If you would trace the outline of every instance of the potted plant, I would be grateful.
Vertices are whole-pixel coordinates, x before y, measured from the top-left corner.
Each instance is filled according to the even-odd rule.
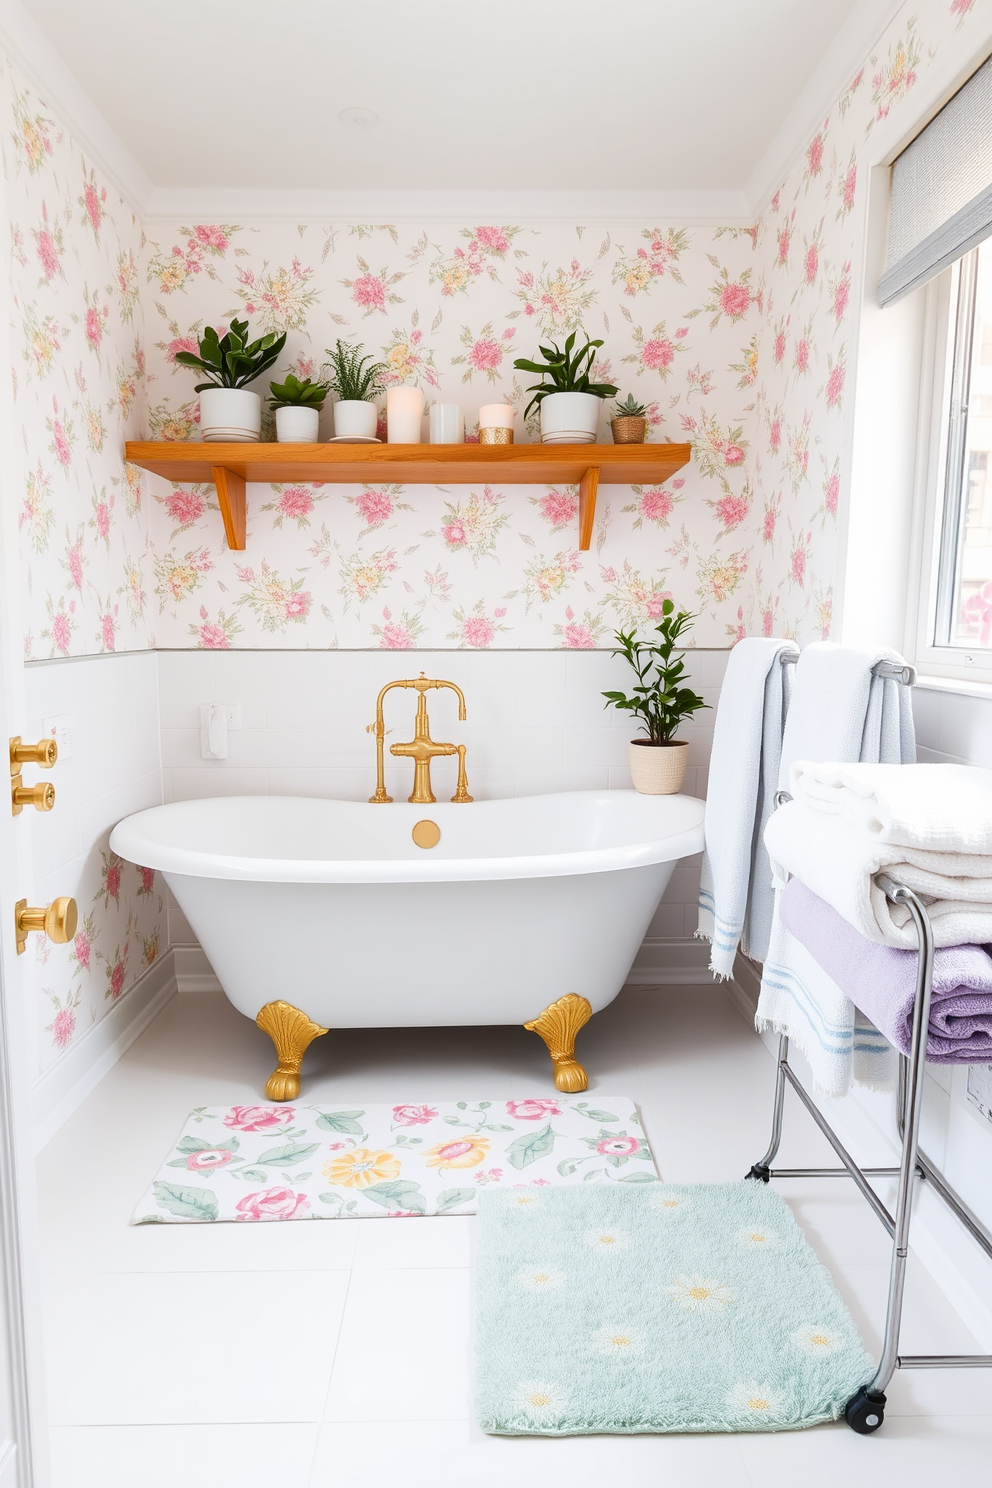
[[[366,440],[375,438],[379,411],[374,400],[382,390],[384,376],[388,370],[386,364],[374,362],[361,346],[351,345],[338,339],[334,349],[327,348],[330,365],[323,370],[330,388],[336,393],[339,401],[334,406],[335,437]]]
[[[625,400],[616,402],[614,415],[611,419],[611,428],[615,444],[644,444],[647,428],[646,406],[637,402],[631,393]]]
[[[682,720],[708,704],[684,684],[688,679],[684,664],[684,651],[673,655],[676,642],[690,626],[696,615],[681,610],[675,614],[675,604],[668,598],[663,601],[661,622],[656,626],[657,641],[639,642],[633,632],[616,631],[617,650],[612,654],[625,657],[639,677],[630,697],[619,691],[603,692],[608,705],[637,714],[647,737],[631,740],[629,749],[632,780],[635,790],[647,794],[676,794],[683,783],[689,742],[673,738]]]
[[[567,338],[563,350],[554,343],[549,347],[539,346],[539,352],[545,360],[545,365],[525,359],[515,359],[514,368],[540,374],[543,380],[525,390],[534,394],[525,411],[526,418],[534,407],[540,408],[542,443],[595,443],[600,408],[604,399],[615,396],[617,389],[613,384],[592,382],[590,376],[597,349],[604,344],[602,340],[587,340],[583,347],[573,353],[577,333],[573,331]]]
[[[204,373],[206,380],[194,388],[200,395],[200,430],[202,440],[210,441],[258,442],[261,428],[261,397],[246,387],[275,363],[286,341],[286,334],[271,332],[250,343],[247,338],[248,321],[232,320],[228,332],[221,338],[213,327],[207,327],[198,341],[199,355],[184,351],[175,353],[175,362]]]
[[[307,443],[317,442],[319,415],[329,391],[327,382],[314,382],[308,377],[301,382],[294,374],[288,373],[284,383],[270,382],[270,405],[274,409],[278,442]]]

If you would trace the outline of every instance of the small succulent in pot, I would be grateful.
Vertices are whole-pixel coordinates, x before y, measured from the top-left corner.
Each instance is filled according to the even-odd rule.
[[[613,384],[592,382],[591,374],[597,350],[605,344],[601,339],[587,340],[581,348],[574,350],[577,332],[572,331],[561,349],[554,341],[550,347],[538,346],[544,364],[522,358],[513,361],[516,369],[541,375],[542,381],[525,389],[533,395],[525,410],[526,418],[535,407],[540,409],[542,443],[587,443],[595,440],[600,409],[605,399],[615,396],[617,389]]]
[[[317,442],[319,415],[329,391],[327,382],[316,382],[308,377],[301,381],[292,373],[288,373],[283,383],[270,382],[270,404],[274,411],[278,442]]]
[[[614,443],[619,444],[644,443],[648,426],[646,406],[637,402],[630,393],[624,401],[617,401],[611,423]]]
[[[606,704],[637,715],[647,737],[630,741],[630,763],[634,789],[647,794],[669,794],[679,791],[685,775],[688,742],[673,738],[682,720],[709,706],[704,699],[684,684],[688,681],[683,652],[675,652],[675,645],[690,627],[696,615],[677,609],[671,599],[662,602],[662,618],[654,630],[658,640],[638,641],[635,631],[614,633],[618,648],[612,654],[625,657],[639,678],[630,695],[620,691],[605,691]]]
[[[329,363],[324,372],[330,388],[339,397],[334,409],[335,434],[338,439],[370,440],[375,438],[378,415],[375,399],[383,390],[385,376],[389,369],[385,363],[374,361],[361,345],[354,345],[338,339],[333,349],[327,348]]]
[[[200,371],[206,379],[194,387],[200,395],[200,438],[207,441],[258,442],[261,426],[261,397],[246,387],[274,364],[285,345],[286,334],[268,333],[252,342],[248,338],[249,322],[234,319],[222,338],[214,327],[208,326],[198,340],[199,354],[184,351],[176,352],[175,361],[179,364]]]

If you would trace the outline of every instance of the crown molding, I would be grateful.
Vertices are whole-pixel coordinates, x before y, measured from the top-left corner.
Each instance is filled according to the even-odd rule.
[[[138,218],[143,219],[152,190],[151,180],[127,147],[108,123],[43,33],[18,0],[0,0],[0,41],[13,62],[22,70],[81,146],[87,157],[116,188]]]
[[[146,205],[145,222],[205,219],[297,222],[334,221],[379,223],[492,220],[504,221],[635,222],[640,224],[749,225],[750,218],[744,193],[737,191],[507,191],[279,190],[188,188],[153,188]]]
[[[758,216],[812,136],[836,104],[837,100],[879,39],[901,10],[912,8],[903,0],[858,0],[850,15],[779,127],[744,187],[744,193],[752,220]]]

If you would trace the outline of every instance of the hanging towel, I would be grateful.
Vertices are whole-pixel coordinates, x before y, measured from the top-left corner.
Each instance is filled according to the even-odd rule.
[[[790,790],[796,799],[821,812],[839,815],[863,827],[881,843],[935,851],[992,855],[992,770],[969,766],[945,764],[912,764],[908,765],[815,763],[802,759],[792,766]]]
[[[790,934],[803,945],[823,971],[904,1055],[910,1052],[918,960],[918,953],[879,945],[862,937],[832,908],[794,877],[782,891],[779,916]],[[988,946],[958,945],[935,950],[926,1059],[936,1064],[992,1063],[992,957]]]
[[[781,904],[783,890],[779,891],[768,954],[765,960],[756,1023],[758,1030],[787,1035],[808,1060],[815,1088],[824,1095],[843,1096],[853,1083],[887,1092],[895,1087],[896,1059],[891,1044],[869,1021],[800,940],[794,936]]]
[[[891,903],[873,879],[881,869],[925,898],[937,946],[992,943],[992,855],[940,852],[883,843],[869,830],[843,817],[819,811],[797,800],[778,808],[765,829],[765,843],[780,883],[791,873],[834,908],[858,933],[875,942],[909,950],[916,949],[917,937],[909,908]]]
[[[745,951],[761,960],[767,947],[773,904],[772,877],[762,833],[773,806],[773,794],[777,787],[783,724],[788,702],[791,667],[780,665],[782,651],[798,656],[794,643],[779,639],[745,638],[731,652],[717,710],[709,771],[697,935],[711,940],[711,970],[720,977],[732,976],[735,956],[743,932]]]
[[[788,790],[792,763],[802,760],[857,761],[903,764],[915,761],[915,738],[909,689],[896,681],[872,676],[872,667],[882,660],[905,666],[903,658],[892,649],[855,650],[828,642],[817,642],[805,647],[797,665],[794,687],[782,744],[780,787]]]

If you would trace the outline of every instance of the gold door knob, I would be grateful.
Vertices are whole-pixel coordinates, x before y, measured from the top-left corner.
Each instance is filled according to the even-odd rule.
[[[35,764],[46,769],[53,768],[59,756],[57,742],[50,738],[43,739],[31,744],[24,743],[18,735],[9,740],[9,750],[12,774],[20,774],[20,767],[26,764]]]
[[[41,782],[31,786],[24,786],[18,783],[21,777],[17,776],[12,784],[12,811],[14,815],[20,814],[24,806],[32,806],[40,812],[47,812],[53,809],[55,802],[55,787],[49,782]]]
[[[74,938],[78,922],[78,914],[76,902],[72,897],[63,896],[55,899],[46,907],[28,907],[26,899],[15,904],[15,937],[17,954],[22,954],[26,948],[27,935],[33,931],[43,932],[56,944],[66,944]]]

